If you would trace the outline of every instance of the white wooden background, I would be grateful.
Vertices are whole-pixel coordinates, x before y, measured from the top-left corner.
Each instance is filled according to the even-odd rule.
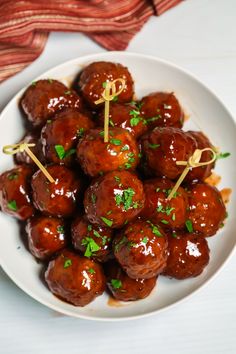
[[[59,315],[35,301],[25,294],[0,270],[0,354],[7,354],[81,354],[106,354],[110,353],[141,354],[157,353],[164,354],[223,354],[236,353],[236,255],[233,256],[216,280],[201,291],[188,301],[169,311],[142,320],[114,323],[103,323],[81,320]],[[152,18],[130,44],[128,51],[154,55],[172,61],[195,74],[221,98],[236,118],[236,0],[188,0],[158,18]],[[45,51],[41,57],[28,68],[21,73],[0,86],[0,110],[20,88],[48,69],[67,60],[80,56],[103,51],[100,47],[81,34],[68,34],[56,33],[51,35]],[[0,237],[6,237],[2,233]]]

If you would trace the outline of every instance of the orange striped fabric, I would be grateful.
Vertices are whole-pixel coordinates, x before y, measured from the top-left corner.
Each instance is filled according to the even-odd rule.
[[[79,32],[85,33],[91,38],[104,47],[109,50],[124,50],[132,38],[142,27],[151,15],[159,15],[183,0],[42,0],[38,1],[32,0],[0,0],[0,82],[22,70],[37,58],[42,53],[50,31]]]

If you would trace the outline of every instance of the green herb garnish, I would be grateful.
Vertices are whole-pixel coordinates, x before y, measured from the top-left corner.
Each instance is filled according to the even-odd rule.
[[[148,240],[148,237],[145,236],[142,240],[142,243],[147,244]]]
[[[122,286],[122,282],[118,279],[111,279],[111,284],[114,289],[120,289]]]
[[[7,205],[8,209],[12,210],[13,211],[17,211],[18,208],[15,200],[10,200],[12,201],[9,201]]]
[[[149,144],[148,146],[150,147],[148,148],[155,149],[157,148],[160,147],[160,144]]]
[[[110,143],[111,143],[117,146],[121,145],[122,141],[121,143],[121,140],[112,138],[111,140],[110,138]]]
[[[64,262],[64,268],[67,268],[71,266],[72,264],[72,260],[70,259],[66,259]]]
[[[84,246],[86,246],[86,249],[84,255],[85,257],[89,257],[93,255],[93,253],[98,252],[96,251],[100,250],[100,246],[95,242],[93,238],[89,237],[85,237],[82,241],[81,244]]]
[[[77,137],[81,138],[84,134],[85,130],[84,128],[79,128],[77,131]]]
[[[18,179],[18,173],[14,172],[12,173],[9,175],[8,174],[8,178],[10,181]]]
[[[96,195],[93,193],[92,192],[91,199],[92,203],[95,204],[97,199]]]
[[[70,95],[72,93],[70,92],[72,91],[68,90],[63,93],[66,95]]]
[[[218,160],[219,159],[223,159],[228,157],[232,154],[228,152],[224,152],[226,153],[218,153],[216,159]]]
[[[64,233],[64,227],[62,226],[58,226],[57,228],[57,232],[62,233]]]
[[[108,219],[105,217],[101,217],[101,219],[107,226],[111,227],[113,223],[113,221]]]
[[[185,223],[187,229],[189,233],[192,233],[193,231],[193,226],[191,220],[187,220]]]
[[[88,272],[91,274],[95,274],[96,273],[94,269],[93,268],[89,268],[91,269],[88,269]]]
[[[55,150],[60,160],[61,160],[70,156],[76,152],[76,149],[70,149],[67,151],[65,151],[64,147],[61,145],[55,145]]]

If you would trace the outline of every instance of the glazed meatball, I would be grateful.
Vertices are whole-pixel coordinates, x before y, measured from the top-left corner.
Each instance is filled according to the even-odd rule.
[[[53,260],[49,264],[45,274],[45,279],[49,288],[52,293],[61,299],[76,306],[84,306],[88,304],[105,291],[105,277],[101,266],[89,258],[83,257],[69,250],[65,250]]]
[[[114,238],[113,245],[114,254],[121,266],[131,279],[148,279],[158,275],[162,272],[166,265],[167,257],[167,248],[168,244],[166,235],[159,226],[149,221],[137,220],[128,225]]]
[[[188,181],[197,180],[204,180],[211,175],[211,172],[214,167],[214,163],[208,165],[194,168],[187,175],[185,180],[190,180]],[[210,148],[214,150],[213,146],[209,140],[202,132],[198,131],[189,131],[188,133],[195,138],[195,139],[197,143],[197,148],[199,149]],[[212,157],[212,153],[209,151],[205,151],[204,153],[203,151],[201,158],[201,162],[211,161]]]
[[[151,292],[156,284],[156,276],[148,279],[133,279],[129,277],[122,269],[118,263],[113,261],[108,263],[107,268],[107,284],[110,291],[115,299],[122,301],[133,301],[146,298]]]
[[[139,108],[138,103],[132,102],[127,104],[117,103],[111,103],[109,113],[109,123],[111,127],[120,127],[127,130],[136,138],[142,135],[147,131],[147,127],[146,120],[141,116]],[[99,119],[99,125],[102,126],[104,125],[104,110],[100,112]]]
[[[156,127],[171,127],[182,128],[184,119],[184,114],[182,109],[177,99],[173,93],[160,92],[156,92],[148,95],[142,98],[141,103],[141,112],[142,116],[146,119],[148,127],[152,129]]]
[[[189,234],[182,234],[177,236],[174,234],[175,237],[170,236],[168,241],[169,245],[168,244],[169,253],[167,261],[167,265],[164,271],[163,275],[169,276],[173,278],[180,279],[185,279],[191,277],[195,277],[201,274],[204,269],[207,265],[209,261],[209,250],[207,241],[202,237],[198,234],[191,233]]]
[[[66,246],[65,225],[63,220],[61,219],[43,216],[42,216],[29,219],[26,226],[26,231],[28,239],[28,243],[30,251],[36,258],[43,260],[48,258],[58,251],[62,249]]]
[[[0,176],[0,205],[2,212],[6,213],[15,217],[21,220],[25,220],[33,215],[34,209],[31,200],[30,180],[33,173],[32,169],[26,165],[21,165],[3,173]]]
[[[48,162],[61,163],[66,165],[70,165],[73,160],[72,159],[75,154],[76,150],[76,146],[79,140],[87,130],[93,128],[94,124],[90,118],[83,113],[81,113],[74,109],[67,109],[61,112],[60,112],[55,115],[53,120],[48,120],[41,133],[41,139],[43,151],[45,157]]]
[[[187,219],[189,206],[188,203],[188,196],[186,191],[180,186],[177,191],[171,200],[166,199],[175,185],[174,182],[166,178],[156,178],[144,182],[145,200],[145,205],[140,215],[144,218],[152,220],[155,223],[160,223],[166,228],[176,229],[183,228]]]
[[[39,138],[39,134],[31,132],[26,134],[20,142],[24,142],[28,144],[35,144],[35,146],[34,147],[30,147],[30,150],[34,153],[41,163],[44,163],[44,157],[42,151],[42,147]],[[24,152],[18,152],[13,156],[15,156],[15,160],[17,164],[25,164],[30,165],[33,169],[37,169],[37,165],[35,163],[28,154],[27,154],[25,150]]]
[[[176,165],[176,161],[186,161],[190,158],[197,147],[196,139],[189,134],[182,131],[181,129],[171,127],[157,128],[152,131],[144,135],[141,140],[142,151],[144,155],[144,159],[146,163],[148,168],[152,171],[154,175],[159,176],[163,175],[170,179],[175,179],[179,177],[184,170],[185,166],[180,166]]]
[[[226,217],[226,209],[224,204],[220,193],[215,187],[208,185],[204,183],[196,183],[191,186],[189,190],[189,204],[190,210],[189,215],[189,219],[192,224],[193,230],[201,233],[205,236],[213,236],[221,226],[223,222]]]
[[[38,171],[33,175],[31,184],[33,192],[33,198],[35,207],[43,213],[43,214],[60,217],[67,217],[72,215],[75,210],[78,194],[81,188],[81,183],[80,179],[76,176],[74,172],[63,166],[57,165],[52,165],[46,167],[50,175],[55,179],[55,183],[50,183],[41,170]]]
[[[90,222],[93,223],[113,228],[117,228],[121,227],[128,222],[136,217],[141,211],[144,205],[145,198],[142,183],[135,175],[127,171],[114,171],[103,176],[92,182],[90,186],[85,193],[84,202],[85,211]]]
[[[109,142],[104,144],[104,131],[100,129],[93,129],[87,132],[77,145],[77,156],[84,173],[92,177],[95,177],[110,171],[127,169],[134,170],[139,162],[139,151],[138,146],[133,136],[129,132],[124,129],[118,127],[109,129]]]
[[[100,62],[95,62],[91,64],[84,68],[80,75],[78,86],[80,92],[90,106],[90,107],[95,108],[97,107],[94,102],[101,98],[102,94],[104,90],[104,83],[108,81],[112,81],[119,78],[123,78],[126,82],[125,88],[119,96],[117,96],[118,102],[129,102],[132,100],[134,92],[133,81],[132,77],[127,68],[122,65],[117,63],[107,62],[102,61]],[[117,84],[117,91],[121,87]]]
[[[85,257],[90,257],[101,262],[107,261],[110,255],[111,249],[112,239],[113,233],[111,229],[107,227],[96,225],[92,225],[85,216],[81,217],[79,216],[73,221],[71,229],[72,242],[75,249],[83,252]]]
[[[81,99],[75,92],[70,90],[62,83],[58,81],[50,79],[45,79],[34,82],[28,87],[23,96],[21,100],[21,106],[29,121],[33,126],[38,127],[42,126],[46,123],[47,119],[50,119],[55,113],[64,109],[64,108],[71,107],[81,110],[82,108],[82,103]]]

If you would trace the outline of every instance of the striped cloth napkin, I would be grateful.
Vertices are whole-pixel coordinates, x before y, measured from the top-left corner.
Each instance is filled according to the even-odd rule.
[[[124,50],[133,36],[139,31],[151,15],[159,15],[183,0],[37,0],[0,0],[0,82],[22,70],[37,58],[42,53],[50,31],[79,32],[85,33],[91,38],[104,47],[109,50]]]

